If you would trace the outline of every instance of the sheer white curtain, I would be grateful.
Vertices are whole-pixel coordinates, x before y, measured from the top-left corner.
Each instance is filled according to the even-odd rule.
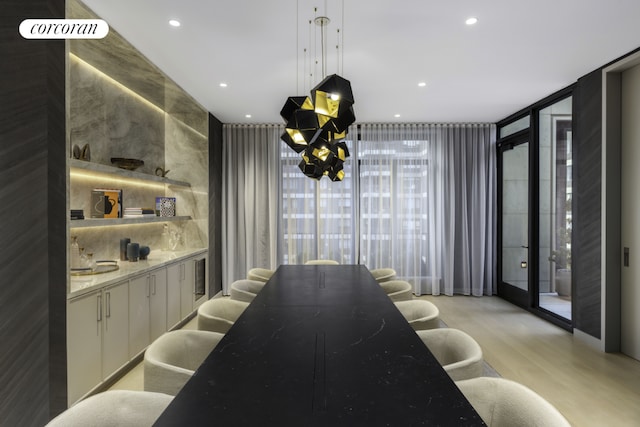
[[[413,283],[415,294],[429,293],[450,295],[457,293],[480,296],[494,293],[495,282],[495,125],[458,124],[446,125],[418,124],[362,124],[358,152],[360,172],[360,203],[361,221],[360,239],[361,261],[370,268],[389,267],[396,269],[399,277]]]
[[[223,183],[222,198],[223,202],[222,223],[222,261],[223,293],[228,294],[228,287],[235,280],[246,278],[247,271],[252,267],[276,268],[278,264],[278,225],[282,176],[280,164],[280,136],[284,130],[284,126],[272,125],[225,125],[223,129]]]
[[[348,158],[344,165],[345,177],[341,182],[333,182],[325,177],[318,181],[309,178],[302,174],[298,166],[301,160],[300,154],[294,152],[282,142],[281,147],[282,177],[282,211],[280,255],[279,260],[281,264],[301,264],[311,259],[331,259],[343,264],[356,264],[357,230],[356,232],[357,216],[355,212],[355,185],[353,162],[352,158]],[[353,152],[352,141],[346,141],[348,149]]]
[[[351,155],[345,163],[346,178],[340,182],[332,182],[326,178],[316,181],[304,176],[298,168],[300,156],[280,141],[283,126],[224,125],[223,192],[223,291],[233,281],[244,277],[251,267],[275,268],[280,264],[296,264],[311,259],[333,259],[342,263],[362,263],[370,268],[393,267],[400,277],[413,283],[415,293],[489,295],[495,290],[495,126],[486,124],[460,124],[444,125],[422,124],[362,124],[358,133],[353,127],[348,136],[361,135],[357,140],[347,142]]]

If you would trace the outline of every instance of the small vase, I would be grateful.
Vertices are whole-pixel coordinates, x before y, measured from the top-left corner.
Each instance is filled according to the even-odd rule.
[[[127,257],[130,262],[137,262],[139,258],[140,252],[140,247],[138,243],[129,243],[127,246]]]

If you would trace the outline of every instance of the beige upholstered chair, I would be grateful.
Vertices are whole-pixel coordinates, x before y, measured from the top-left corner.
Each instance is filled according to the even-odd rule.
[[[380,285],[393,302],[413,300],[412,288],[413,289],[410,283],[405,281],[399,280],[389,280],[391,281],[380,282]]]
[[[218,332],[223,334],[227,332],[243,312],[249,304],[246,302],[234,300],[226,297],[211,299],[205,302],[198,308],[197,315],[197,329],[214,332]]]
[[[225,335],[214,332],[182,329],[165,333],[154,341],[146,350],[144,356],[144,390],[176,395],[193,374],[224,336]]]
[[[141,427],[152,426],[174,397],[166,394],[141,391],[117,390],[110,390],[91,396],[79,402],[56,417],[48,423],[46,427],[111,427],[115,426],[130,427]]]
[[[339,265],[338,261],[332,260],[327,260],[320,259],[316,260],[309,260],[305,262],[305,265]]]
[[[398,301],[395,304],[398,309],[415,331],[420,330],[435,329],[440,327],[439,318],[439,310],[434,304],[428,301],[419,299],[407,301]]]
[[[258,281],[267,282],[276,271],[268,269],[262,268],[253,268],[248,271],[247,278],[249,280],[253,280]]]
[[[415,331],[421,339],[449,375],[455,381],[478,377],[483,374],[483,357],[482,350],[478,343],[470,336],[461,330],[450,328],[441,328],[437,329]]]
[[[382,282],[386,281],[393,280],[396,278],[396,272],[394,269],[390,268],[380,268],[376,269],[373,269],[369,271],[378,282]]]
[[[488,377],[479,377],[455,382],[488,427],[510,427],[514,426],[537,427],[570,427],[569,423],[557,409],[534,391],[519,383],[502,378]]]
[[[230,298],[234,300],[246,302],[250,303],[265,285],[265,282],[245,279],[241,279],[236,281],[231,284],[230,289]]]

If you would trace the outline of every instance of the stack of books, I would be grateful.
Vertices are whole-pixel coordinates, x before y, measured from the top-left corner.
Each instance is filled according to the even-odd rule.
[[[151,217],[156,217],[155,210],[151,208],[133,207],[129,207],[124,209],[124,213],[123,218],[130,218]]]
[[[81,220],[85,219],[84,212],[84,210],[82,209],[71,209],[70,212],[71,218],[69,219],[74,220]]]

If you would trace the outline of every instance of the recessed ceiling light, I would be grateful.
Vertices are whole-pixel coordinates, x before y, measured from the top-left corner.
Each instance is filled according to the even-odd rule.
[[[172,19],[170,21],[169,19],[169,24],[174,27],[180,27],[181,25],[181,24],[178,20]]]
[[[399,114],[395,114],[394,117],[397,118],[401,117],[401,115]]]
[[[426,82],[419,82],[418,85],[420,87],[424,87],[426,86]]]
[[[228,86],[227,83],[222,82],[222,83],[219,84],[220,87],[225,88]]]
[[[253,116],[251,114],[247,114],[246,113],[245,118],[250,118]]]
[[[466,25],[473,25],[477,23],[478,21],[478,19],[474,17],[470,17],[465,21]]]

